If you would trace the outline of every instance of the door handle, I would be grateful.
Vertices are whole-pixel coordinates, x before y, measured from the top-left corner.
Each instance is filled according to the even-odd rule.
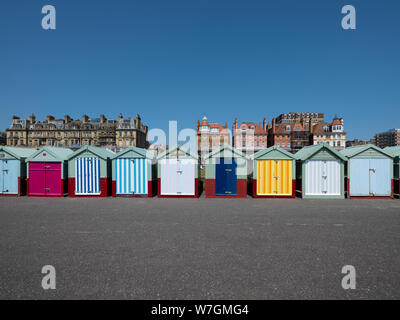
[[[226,172],[231,172],[233,170],[231,169],[225,169]]]
[[[45,166],[46,169],[50,168],[50,166]]]
[[[50,188],[45,188],[45,191],[50,191]]]
[[[321,177],[325,178],[323,179],[327,179],[327,176],[326,175]]]
[[[227,191],[224,192],[227,194],[231,194],[233,192]]]
[[[278,176],[274,176],[275,179],[278,179],[280,177]]]
[[[370,168],[369,170],[375,173],[376,169],[374,168]]]

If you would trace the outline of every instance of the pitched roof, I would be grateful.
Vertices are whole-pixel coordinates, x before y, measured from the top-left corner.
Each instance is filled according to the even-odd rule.
[[[27,158],[33,154],[36,150],[37,149],[31,148],[16,147],[0,146],[0,151],[2,151],[2,150],[7,153],[18,159],[23,158]]]
[[[326,149],[343,161],[347,161],[346,157],[339,152],[327,143],[321,143],[323,144],[312,145],[304,147],[298,151],[295,155],[298,160],[306,160],[311,157],[322,149]]]
[[[68,160],[66,159],[74,152],[70,149],[66,148],[61,148],[45,146],[37,150],[27,158],[28,161],[33,159],[37,156],[45,152],[48,153],[56,159],[60,161]]]
[[[145,149],[140,148],[132,146],[127,148],[126,148],[118,153],[111,157],[111,159],[115,159],[119,158],[125,154],[129,152],[133,152],[144,158],[153,159],[155,158],[155,154]]]
[[[395,156],[400,156],[400,146],[395,146],[391,147],[388,147],[384,148],[384,152],[385,151]]]
[[[345,156],[349,158],[353,157],[369,149],[372,149],[382,154],[392,158],[394,157],[391,153],[376,146],[371,144],[366,144],[368,145],[361,145],[347,148],[339,152]]]
[[[112,159],[111,158],[115,155],[115,153],[111,151],[104,148],[97,147],[89,145],[85,145],[77,150],[73,153],[68,156],[68,160],[70,160],[76,157],[80,154],[86,151],[88,151],[92,153],[105,160],[108,158]]]
[[[164,151],[158,155],[157,159],[161,159],[166,157],[170,154],[175,152],[175,151],[179,152],[180,151],[188,156],[198,160],[198,155],[192,153],[181,146],[180,145],[176,145]]]
[[[274,151],[277,151],[288,157],[293,158],[291,159],[296,159],[296,156],[282,148],[275,146],[273,146],[266,149],[263,149],[259,151],[252,156],[253,159],[257,159],[266,155]]]
[[[243,158],[248,159],[250,158],[242,152],[232,146],[233,145],[228,144],[224,144],[219,148],[215,150],[209,154],[207,156],[205,159],[208,159],[216,156],[222,152],[222,151],[227,149],[228,150],[238,155]]]
[[[251,122],[242,122],[240,126],[237,128],[239,128],[243,125],[245,125],[248,129],[252,126],[254,126],[254,134],[267,134],[267,130],[264,130],[262,126],[257,123]]]

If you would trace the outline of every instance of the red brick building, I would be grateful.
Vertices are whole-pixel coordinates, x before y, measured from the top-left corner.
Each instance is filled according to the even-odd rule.
[[[232,143],[235,148],[245,153],[250,154],[254,153],[262,149],[267,148],[268,140],[268,130],[267,125],[266,118],[264,118],[262,124],[251,122],[243,122],[239,125],[236,117],[232,129]]]
[[[230,144],[230,132],[226,123],[224,126],[220,124],[216,123],[210,123],[205,115],[200,123],[199,119],[197,122],[197,147],[200,158],[201,163],[203,163],[204,158],[213,150],[217,149],[224,144]]]

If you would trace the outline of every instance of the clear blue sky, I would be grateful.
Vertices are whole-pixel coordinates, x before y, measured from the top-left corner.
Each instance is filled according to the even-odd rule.
[[[49,113],[61,118],[68,113],[75,119],[85,113],[93,117],[103,113],[110,118],[116,118],[120,111],[126,116],[135,116],[138,112],[149,127],[167,129],[169,120],[178,120],[179,128],[195,127],[196,121],[206,114],[210,121],[232,124],[233,120],[261,122],[264,116],[270,122],[272,117],[284,112],[297,111],[324,112],[329,121],[335,114],[344,117],[348,138],[370,138],[377,132],[400,126],[400,1],[396,0],[302,0],[140,0],[116,0],[112,1],[88,0],[0,0],[0,129],[8,128],[13,114],[27,118],[32,111],[41,119]],[[344,31],[341,27],[341,7],[347,4],[353,4],[357,10],[357,31]],[[57,30],[46,31],[41,28],[41,7],[47,4],[54,5],[57,11]]]

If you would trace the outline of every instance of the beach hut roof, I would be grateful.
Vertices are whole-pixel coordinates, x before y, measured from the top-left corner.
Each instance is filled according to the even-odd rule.
[[[394,146],[392,147],[387,147],[383,149],[384,151],[389,153],[393,155],[394,156],[400,156],[400,146]]]
[[[341,151],[342,152],[340,153],[349,158],[356,156],[370,149],[374,150],[379,153],[389,157],[394,159],[394,157],[391,153],[376,146],[371,144],[366,144],[368,145],[363,145],[351,147],[345,149]]]
[[[312,145],[304,147],[298,151],[295,155],[296,158],[303,161],[308,159],[317,153],[321,150],[325,149],[327,150],[338,158],[344,161],[347,161],[346,157],[327,143],[321,143],[323,144]]]
[[[228,150],[237,155],[245,159],[249,159],[249,157],[247,155],[233,147],[232,145],[228,144],[224,144],[219,148],[210,153],[205,159],[207,159],[218,156],[219,154],[225,150]]]
[[[53,158],[52,161],[63,161],[67,159],[69,155],[73,153],[73,151],[69,149],[65,148],[61,148],[45,146],[37,150],[27,158],[28,162],[36,158],[44,153],[48,154],[52,157],[46,158],[48,159]]]
[[[273,146],[266,149],[263,149],[259,151],[252,156],[253,159],[259,159],[259,158],[267,156],[269,154],[274,154],[275,156],[281,154],[283,158],[284,157],[288,157],[295,160],[296,158],[296,156],[282,148],[275,146]]]
[[[83,153],[88,151],[88,152],[92,153],[100,158],[104,159],[102,160],[107,160],[107,158],[111,158],[114,157],[115,153],[111,151],[104,148],[97,147],[88,145],[86,145],[77,150],[68,156],[68,160],[70,160],[78,156]]]
[[[3,151],[16,158],[16,159],[27,158],[33,154],[36,150],[37,149],[32,148],[12,147],[4,146],[0,146],[0,151]]]
[[[153,159],[155,158],[155,154],[151,152],[146,149],[144,149],[132,146],[133,147],[130,147],[126,148],[113,156],[112,159],[116,159],[121,157],[126,154],[131,152],[135,154],[139,158],[144,158]]]
[[[198,156],[196,154],[192,153],[181,146],[177,145],[173,147],[172,147],[158,155],[157,159],[161,159],[166,157],[171,154],[176,152],[179,153],[179,152],[183,153],[188,156],[194,159],[198,160]]]

